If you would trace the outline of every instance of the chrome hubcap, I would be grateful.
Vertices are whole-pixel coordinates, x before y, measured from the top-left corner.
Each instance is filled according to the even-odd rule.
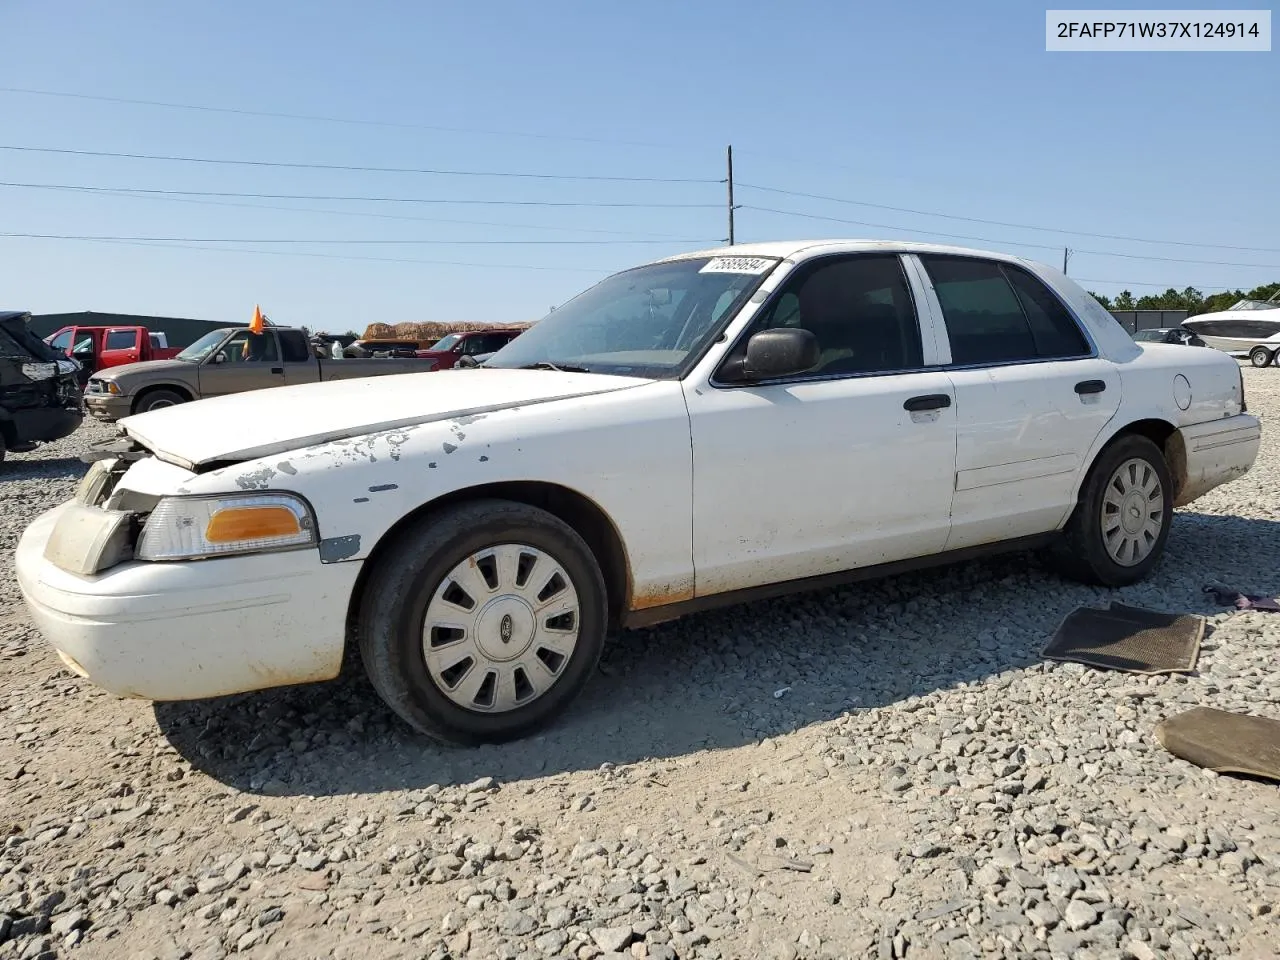
[[[528,704],[549,691],[567,668],[577,643],[580,623],[578,593],[568,573],[552,556],[536,548],[520,544],[503,544],[474,553],[455,566],[438,586],[427,608],[423,631],[423,652],[428,672],[439,689],[454,703],[467,710],[489,713],[505,712]]]
[[[1101,527],[1104,544],[1113,561],[1123,566],[1134,566],[1149,556],[1160,535],[1164,519],[1164,492],[1158,475],[1147,461],[1135,458],[1124,462],[1113,474],[1104,493],[1101,514]]]

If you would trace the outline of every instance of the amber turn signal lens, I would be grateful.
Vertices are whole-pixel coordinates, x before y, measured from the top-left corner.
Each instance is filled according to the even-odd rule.
[[[212,543],[226,543],[240,541],[295,536],[302,532],[298,517],[289,509],[277,506],[247,506],[219,510],[209,520],[205,534],[207,540]]]

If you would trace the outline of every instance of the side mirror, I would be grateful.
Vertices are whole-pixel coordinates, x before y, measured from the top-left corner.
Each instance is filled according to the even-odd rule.
[[[773,379],[796,375],[810,370],[819,362],[821,353],[817,338],[810,331],[798,328],[778,328],[757,332],[748,341],[744,358],[733,365],[738,368],[731,372],[732,379],[743,381],[756,381]]]
[[[221,364],[225,362],[227,358],[225,353],[219,352],[214,354],[212,358],[212,364]]]

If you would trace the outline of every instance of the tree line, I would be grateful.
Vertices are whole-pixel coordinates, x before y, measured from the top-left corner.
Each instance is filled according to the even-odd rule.
[[[1155,309],[1168,310],[1187,310],[1189,316],[1225,310],[1240,300],[1245,299],[1265,301],[1280,291],[1280,282],[1258,286],[1247,292],[1239,289],[1206,295],[1195,288],[1190,286],[1181,291],[1171,288],[1162,293],[1146,295],[1136,299],[1128,289],[1123,291],[1113,299],[1090,291],[1091,295],[1106,309],[1120,311]]]

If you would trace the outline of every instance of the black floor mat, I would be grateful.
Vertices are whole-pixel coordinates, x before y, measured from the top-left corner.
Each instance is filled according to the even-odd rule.
[[[1156,727],[1156,735],[1161,745],[1171,753],[1196,765],[1221,773],[1235,773],[1280,781],[1280,721],[1200,707],[1169,718]]]
[[[1077,662],[1099,668],[1142,674],[1189,672],[1194,671],[1205,629],[1205,619],[1196,615],[1166,613],[1113,603],[1107,611],[1080,607],[1066,617],[1042,652],[1047,659]]]

